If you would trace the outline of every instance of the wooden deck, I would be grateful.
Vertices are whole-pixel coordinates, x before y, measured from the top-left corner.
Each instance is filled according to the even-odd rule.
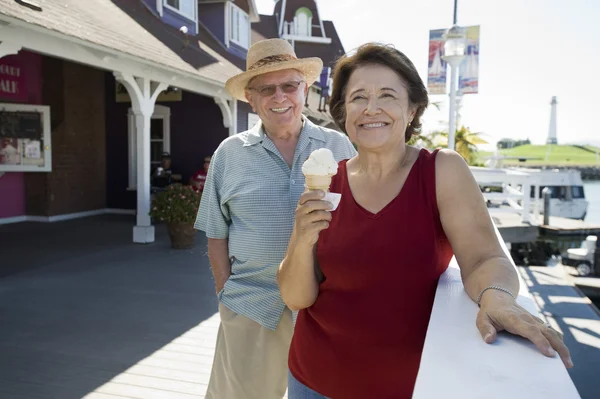
[[[3,261],[0,267],[0,335],[0,398],[21,399],[199,399],[204,397],[212,361],[218,323],[217,302],[205,251],[206,243],[200,234],[195,249],[180,251],[170,249],[166,232],[160,225],[156,230],[157,242],[148,246],[130,243],[133,218],[108,215],[52,224],[32,223],[0,226],[0,251]],[[437,299],[443,293],[438,286],[436,300],[445,306],[432,313],[432,322],[440,322],[444,327],[432,329],[439,337],[428,337],[427,352],[435,359],[425,365],[433,367],[430,374],[419,373],[422,380],[439,381],[439,375],[460,370],[453,384],[467,389],[474,380],[489,397],[489,379],[505,391],[521,386],[533,391],[527,372],[510,377],[511,383],[504,383],[500,375],[514,374],[518,368],[505,367],[500,374],[490,372],[501,367],[495,357],[511,353],[511,347],[524,345],[517,338],[503,339],[494,347],[483,344],[473,323],[476,307],[463,292],[455,272],[453,281],[441,288],[465,303]],[[600,380],[592,376],[599,358],[596,328],[563,306],[564,318],[576,318],[566,330],[577,340],[581,337],[582,346],[573,359],[578,366],[569,373],[580,392],[598,392]],[[558,359],[547,359],[533,349],[526,354],[542,378],[551,370],[560,370]],[[545,394],[544,398],[571,398],[560,393],[572,382],[553,379],[546,388],[559,383],[561,388]],[[486,368],[474,366],[467,355],[493,363]],[[476,390],[468,389],[471,393],[460,398],[479,398]],[[477,357],[474,347],[486,353],[486,357]],[[458,347],[457,342],[463,343],[459,354],[451,355]],[[548,316],[551,308],[539,308]],[[430,399],[424,390],[419,398]],[[513,365],[514,357],[505,361]],[[474,371],[481,376],[473,380]],[[523,392],[528,397],[540,397]]]
[[[557,236],[566,237],[571,236],[584,237],[588,235],[600,235],[600,225],[595,225],[584,221],[550,216],[548,225],[543,225],[543,216],[539,215],[529,224],[523,223],[521,215],[515,212],[496,212],[491,207],[490,214],[505,241],[514,243],[535,241],[538,236]]]
[[[219,319],[211,274],[205,253],[206,243],[200,234],[195,249],[178,251],[170,249],[166,232],[160,225],[157,229],[157,242],[150,245],[130,244],[133,221],[121,217],[103,216],[50,224],[34,223],[0,226],[1,269],[5,275],[0,281],[0,398],[15,399],[132,399],[204,399],[213,357]],[[36,248],[27,247],[35,242]]]
[[[569,276],[569,268],[559,265],[552,267],[519,267],[520,274],[527,286],[541,314],[554,328],[563,333],[565,342],[570,350],[575,367],[569,370],[569,374],[583,399],[595,399],[599,397],[600,383],[597,366],[600,362],[600,312],[582,292],[575,287],[574,282]]]

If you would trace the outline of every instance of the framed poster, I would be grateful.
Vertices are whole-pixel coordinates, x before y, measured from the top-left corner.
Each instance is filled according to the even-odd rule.
[[[48,172],[52,170],[51,163],[50,106],[0,103],[0,172]]]

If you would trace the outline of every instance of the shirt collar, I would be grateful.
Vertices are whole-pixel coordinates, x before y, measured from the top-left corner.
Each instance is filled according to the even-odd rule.
[[[300,136],[301,137],[305,136],[309,138],[315,139],[320,141],[325,142],[325,138],[322,129],[316,125],[303,115],[302,114],[303,123],[303,127]],[[254,145],[262,142],[265,137],[265,133],[262,127],[262,121],[259,121],[253,128],[249,129],[245,140],[244,147]]]

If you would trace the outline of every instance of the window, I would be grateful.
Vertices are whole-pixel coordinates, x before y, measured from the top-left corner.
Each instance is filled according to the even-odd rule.
[[[195,14],[196,16],[195,9],[195,0],[164,0],[164,4],[169,8],[174,10],[183,15],[189,19],[195,21],[196,19]]]
[[[577,199],[585,198],[584,189],[584,187],[582,186],[572,186],[572,198]]]
[[[250,23],[248,14],[231,2],[228,2],[229,12],[229,40],[245,49],[248,49],[250,44]]]
[[[258,115],[253,113],[249,113],[248,116],[248,129],[252,129],[260,120],[259,116]]]
[[[170,108],[160,105],[156,105],[151,119],[150,128],[150,169],[151,171],[161,163],[161,156],[163,152],[170,152]],[[130,108],[128,116],[128,134],[129,174],[128,189],[135,190],[137,186],[137,150],[138,152],[136,129],[136,117]]]
[[[297,10],[295,16],[295,35],[302,36],[312,36],[312,18],[313,16],[311,11],[307,7],[302,7]]]

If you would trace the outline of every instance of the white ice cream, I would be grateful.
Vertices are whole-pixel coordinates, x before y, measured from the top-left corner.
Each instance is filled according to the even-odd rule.
[[[309,157],[304,163],[302,167],[302,171],[304,175],[323,176],[332,176],[336,174],[338,166],[331,151],[325,147],[312,152]]]

